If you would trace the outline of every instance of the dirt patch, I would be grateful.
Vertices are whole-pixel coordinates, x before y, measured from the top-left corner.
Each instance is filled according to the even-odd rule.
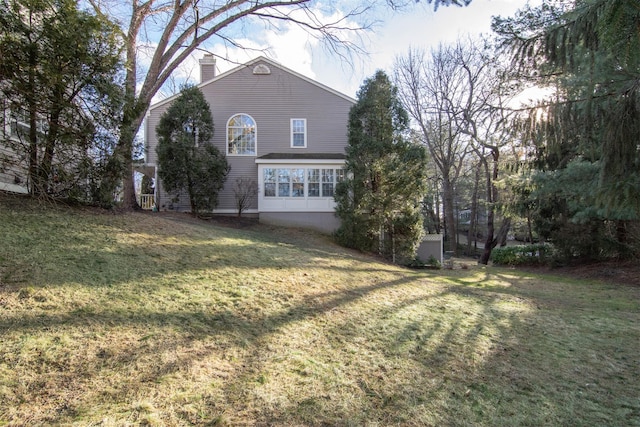
[[[243,229],[259,227],[260,225],[257,218],[217,215],[208,215],[195,217],[189,213],[181,212],[172,212],[165,211],[161,212],[148,213],[150,215],[157,216],[168,219],[194,224],[206,224],[239,229]]]

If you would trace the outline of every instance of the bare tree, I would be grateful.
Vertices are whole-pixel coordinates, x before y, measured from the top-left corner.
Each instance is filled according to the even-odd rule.
[[[472,138],[472,148],[480,160],[480,164],[484,173],[486,189],[487,225],[483,254],[478,262],[486,265],[490,258],[492,250],[500,243],[506,242],[506,236],[510,228],[511,218],[506,216],[496,234],[496,218],[500,195],[496,182],[500,175],[501,153],[514,138],[510,119],[514,112],[508,106],[516,87],[512,82],[506,69],[500,66],[499,58],[494,55],[488,56],[490,52],[488,47],[481,49],[472,44],[465,47],[469,54],[458,54],[459,67],[467,74],[469,95],[466,104],[461,106],[461,114],[457,115],[461,131]]]
[[[236,202],[236,206],[238,210],[237,216],[240,217],[244,211],[250,207],[258,192],[258,183],[249,176],[237,177],[234,183],[233,190]]]
[[[496,209],[499,199],[495,182],[498,178],[501,149],[512,139],[507,119],[510,113],[506,106],[511,89],[506,72],[500,69],[495,57],[489,57],[487,48],[472,41],[459,42],[450,46],[439,46],[425,59],[424,53],[412,49],[405,58],[396,59],[396,79],[406,105],[416,124],[422,131],[424,140],[428,147],[442,177],[443,202],[447,232],[450,237],[450,249],[455,252],[457,234],[454,207],[454,190],[465,156],[471,152],[475,153],[479,159],[478,167],[482,170],[486,191],[487,215],[487,233],[484,252],[479,262],[486,264],[494,247],[506,237],[510,222],[507,218],[495,237],[495,223]]]
[[[397,58],[394,66],[396,83],[401,98],[407,110],[421,133],[421,137],[426,145],[441,176],[445,225],[451,251],[457,252],[457,235],[454,202],[455,185],[460,173],[462,164],[469,151],[468,136],[459,129],[460,118],[455,116],[461,113],[460,106],[466,104],[468,94],[467,90],[468,86],[466,74],[461,72],[455,61],[455,52],[452,48],[441,45],[436,49],[432,50],[427,57],[421,50],[410,50],[406,56]]]

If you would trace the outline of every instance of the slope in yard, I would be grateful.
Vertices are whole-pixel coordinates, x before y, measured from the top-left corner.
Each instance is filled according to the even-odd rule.
[[[252,226],[239,229],[217,226],[210,221],[180,221],[180,217],[141,213],[115,214],[89,209],[72,209],[2,197],[0,209],[0,425],[408,425],[612,425],[640,425],[640,288],[608,282],[584,281],[489,267],[433,271],[409,271],[333,245],[329,238],[297,230]]]

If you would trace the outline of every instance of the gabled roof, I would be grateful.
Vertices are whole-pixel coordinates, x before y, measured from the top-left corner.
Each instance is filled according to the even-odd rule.
[[[221,79],[242,69],[253,66],[260,62],[265,62],[271,66],[276,67],[316,86],[348,101],[355,104],[356,100],[334,89],[288,68],[271,59],[263,56],[258,57],[218,75],[211,79],[203,82],[197,85],[198,88],[202,88],[211,83]],[[148,110],[151,110],[172,101],[181,94],[176,94],[150,106]]]

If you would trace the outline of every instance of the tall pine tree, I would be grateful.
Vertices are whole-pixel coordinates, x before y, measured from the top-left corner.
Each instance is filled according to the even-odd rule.
[[[366,251],[376,252],[395,261],[409,260],[413,257],[423,232],[420,202],[425,192],[426,151],[423,147],[407,139],[409,119],[397,96],[397,90],[384,72],[379,71],[371,78],[366,80],[358,92],[358,101],[350,110],[348,128],[349,145],[346,149],[346,178],[336,189],[337,213],[342,223],[336,234],[338,241],[344,245]]]
[[[640,226],[640,153],[638,142],[640,138],[640,36],[638,29],[640,14],[637,1],[619,0],[578,0],[574,2],[557,2],[546,0],[539,7],[523,9],[515,18],[494,20],[494,28],[512,52],[520,70],[538,83],[554,88],[553,96],[533,108],[523,127],[523,138],[531,144],[535,160],[532,165],[539,171],[532,181],[535,209],[540,234],[567,248],[565,252],[582,256],[632,255],[640,251],[640,243],[637,237]],[[597,177],[586,192],[581,177],[586,170]],[[560,196],[549,196],[561,190],[554,185],[559,177],[566,177]],[[614,241],[613,250],[603,248],[606,241]],[[574,230],[571,236],[552,230]]]

